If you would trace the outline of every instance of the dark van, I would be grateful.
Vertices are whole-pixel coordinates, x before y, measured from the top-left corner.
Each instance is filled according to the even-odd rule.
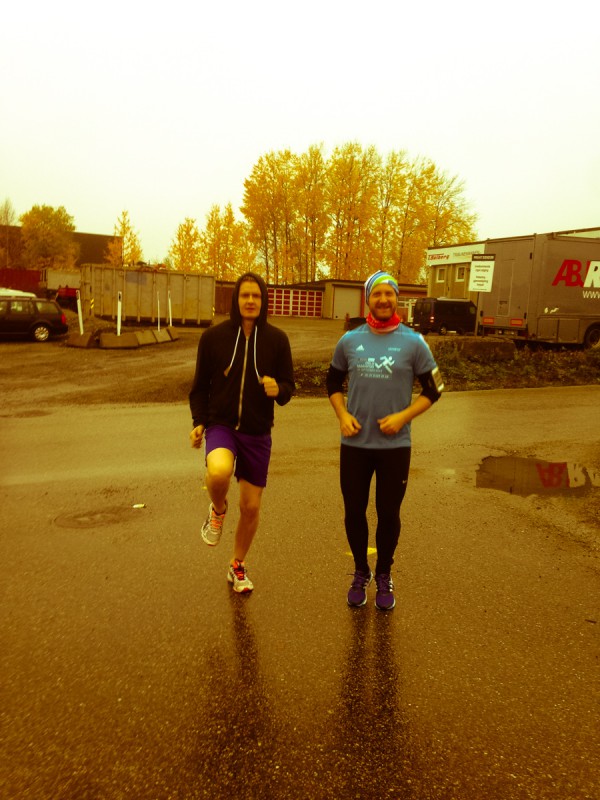
[[[476,324],[476,304],[466,299],[435,298],[429,297],[418,299],[415,304],[413,314],[413,328],[423,334],[431,332],[436,332],[443,335],[451,331],[461,334],[474,333]]]

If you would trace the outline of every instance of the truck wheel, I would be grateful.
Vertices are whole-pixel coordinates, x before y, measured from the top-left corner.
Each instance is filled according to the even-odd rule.
[[[42,323],[37,323],[32,331],[32,337],[35,341],[40,342],[44,342],[48,340],[50,335],[50,331],[47,325]]]
[[[588,349],[600,349],[600,326],[594,325],[587,330],[584,339],[584,347]]]

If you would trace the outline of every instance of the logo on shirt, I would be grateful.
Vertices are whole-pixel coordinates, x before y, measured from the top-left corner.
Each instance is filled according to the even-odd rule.
[[[361,352],[364,351],[364,347],[361,343],[356,349],[357,352]]]
[[[395,359],[389,356],[383,356],[378,360],[374,358],[367,358],[359,359],[357,366],[357,370],[361,377],[376,378],[385,378],[393,372],[392,368],[395,363]]]
[[[385,370],[389,373],[392,374],[392,367],[395,361],[392,357],[388,356],[384,356],[378,364],[373,358],[374,366],[379,370]]]

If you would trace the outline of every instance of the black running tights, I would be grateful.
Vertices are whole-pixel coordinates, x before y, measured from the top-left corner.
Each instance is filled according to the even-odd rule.
[[[376,542],[377,554],[376,573],[390,573],[401,529],[400,508],[406,490],[410,464],[411,447],[387,449],[367,449],[342,444],[340,452],[340,480],[345,509],[345,525],[347,538],[354,558],[356,570],[369,571],[367,556],[369,532],[367,518],[367,510],[372,476],[376,476],[375,505],[377,514]]]

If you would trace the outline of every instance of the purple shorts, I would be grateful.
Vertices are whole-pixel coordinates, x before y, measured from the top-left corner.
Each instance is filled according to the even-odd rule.
[[[243,479],[255,486],[265,487],[267,483],[267,476],[271,453],[272,439],[270,434],[260,435],[254,435],[246,434],[223,425],[212,425],[205,430],[205,441],[206,455],[218,448],[225,448],[234,454],[235,460],[235,476],[238,480]]]

